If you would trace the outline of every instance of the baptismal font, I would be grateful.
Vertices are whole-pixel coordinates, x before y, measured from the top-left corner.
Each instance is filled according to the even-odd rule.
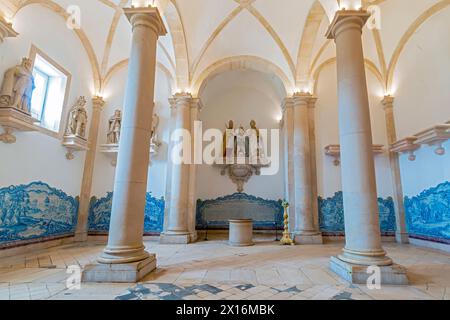
[[[251,120],[250,124],[250,128],[246,130],[242,125],[237,128],[234,127],[234,123],[231,119],[226,126],[225,132],[223,136],[223,157],[216,160],[215,166],[220,167],[222,176],[228,175],[231,180],[237,185],[237,191],[241,194],[244,190],[244,186],[252,176],[261,174],[261,168],[267,167],[271,164],[265,155],[264,142],[261,136],[255,120]]]
[[[33,91],[35,87],[34,82],[34,78],[32,72],[32,67],[33,63],[31,59],[23,58],[21,64],[15,66],[9,69],[5,72],[2,84],[0,90],[0,124],[4,129],[4,133],[0,135],[0,141],[10,144],[16,142],[16,137],[12,134],[14,130],[19,131],[36,131],[34,123],[38,121],[31,116],[31,100]]]

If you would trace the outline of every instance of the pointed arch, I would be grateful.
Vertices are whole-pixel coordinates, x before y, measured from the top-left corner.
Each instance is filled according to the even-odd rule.
[[[314,46],[319,30],[321,24],[326,15],[325,11],[320,1],[316,0],[311,7],[306,21],[298,51],[296,70],[296,87],[302,87],[304,83],[308,82],[309,84],[310,78],[310,68],[313,61],[312,55]]]
[[[317,67],[313,74],[313,81],[314,83],[313,88],[313,93],[317,93],[317,88],[318,82],[320,75],[324,68],[328,66],[336,63],[336,57],[327,60]],[[379,70],[374,62],[368,59],[365,59],[364,61],[366,69],[370,71],[377,79],[382,87],[384,88],[384,83],[382,74]]]
[[[249,56],[245,55],[243,56],[236,56],[222,59],[212,64],[201,72],[197,79],[192,83],[194,83],[191,94],[195,97],[197,97],[206,83],[207,79],[208,79],[215,75],[226,71],[235,70],[252,70],[274,75],[278,77],[283,84],[286,92],[286,96],[294,94],[294,85],[280,67],[265,59],[255,56]]]
[[[79,39],[85,50],[89,60],[91,66],[92,74],[94,85],[94,91],[99,92],[101,88],[101,77],[99,64],[95,53],[93,47],[84,31],[80,28],[81,29],[75,29],[73,30],[76,35]],[[30,5],[37,4],[51,10],[60,16],[65,20],[69,19],[69,15],[65,9],[58,4],[50,0],[26,0],[19,5],[17,10],[14,14],[14,16],[22,9]]]
[[[446,8],[450,5],[450,0],[442,0],[428,9],[417,18],[410,26],[404,34],[400,40],[392,56],[389,66],[387,74],[386,87],[388,89],[388,93],[392,88],[392,84],[395,71],[397,65],[400,57],[406,45],[421,25],[425,23],[428,19],[437,13]]]
[[[170,0],[167,6],[164,14],[167,21],[172,38],[175,55],[176,79],[176,84],[179,89],[185,90],[189,87],[190,81],[189,57],[184,26],[176,3],[174,0]]]

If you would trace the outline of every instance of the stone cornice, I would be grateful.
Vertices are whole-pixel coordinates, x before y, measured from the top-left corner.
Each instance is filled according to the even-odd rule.
[[[2,43],[3,42],[5,38],[12,37],[17,37],[18,35],[18,33],[13,29],[12,24],[7,22],[4,18],[0,16],[0,43]]]

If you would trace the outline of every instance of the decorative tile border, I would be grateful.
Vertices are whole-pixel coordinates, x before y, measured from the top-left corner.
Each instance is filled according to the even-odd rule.
[[[47,241],[74,235],[77,218],[79,202],[78,196],[75,198],[68,195],[61,190],[56,189],[41,181],[37,181],[26,185],[22,185],[12,186],[0,189],[0,248],[8,248],[33,243]]]
[[[253,219],[254,230],[276,229],[275,227],[282,229],[283,223],[283,208],[281,204],[281,200],[276,201],[272,200],[268,200],[243,193],[234,193],[234,194],[209,200],[197,200],[196,223],[198,229],[228,229],[228,219]]]
[[[423,240],[436,242],[450,244],[450,182],[443,183],[422,192],[418,195],[410,198],[406,196],[404,201],[406,214],[406,219],[410,237]]]
[[[113,193],[109,191],[105,197],[98,199],[95,197],[91,197],[88,221],[88,226],[89,234],[93,235],[98,234],[107,234],[109,230]],[[165,202],[164,198],[157,199],[150,194],[152,193],[146,193],[146,200],[145,214],[144,227],[144,234],[157,234],[163,231],[164,213]]]
[[[332,197],[325,199],[319,197],[319,222],[321,231],[326,235],[343,235],[345,231],[344,219],[343,196],[342,191],[339,191]],[[387,199],[378,198],[378,204],[380,215],[380,227],[383,235],[392,235],[396,229],[396,225],[394,203],[392,198],[388,197]]]

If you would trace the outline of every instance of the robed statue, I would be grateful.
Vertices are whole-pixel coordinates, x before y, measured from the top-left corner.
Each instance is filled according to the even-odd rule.
[[[86,134],[87,120],[88,120],[87,113],[85,106],[86,106],[86,101],[85,97],[81,96],[77,100],[76,104],[71,108],[69,115],[68,122],[65,135],[72,136],[77,136],[81,138],[85,139]]]
[[[35,87],[34,82],[34,78],[32,72],[32,60],[27,58],[23,58],[22,63],[11,68],[6,71],[4,77],[0,92],[0,107],[13,107],[29,114],[31,110],[31,104],[32,94]]]

